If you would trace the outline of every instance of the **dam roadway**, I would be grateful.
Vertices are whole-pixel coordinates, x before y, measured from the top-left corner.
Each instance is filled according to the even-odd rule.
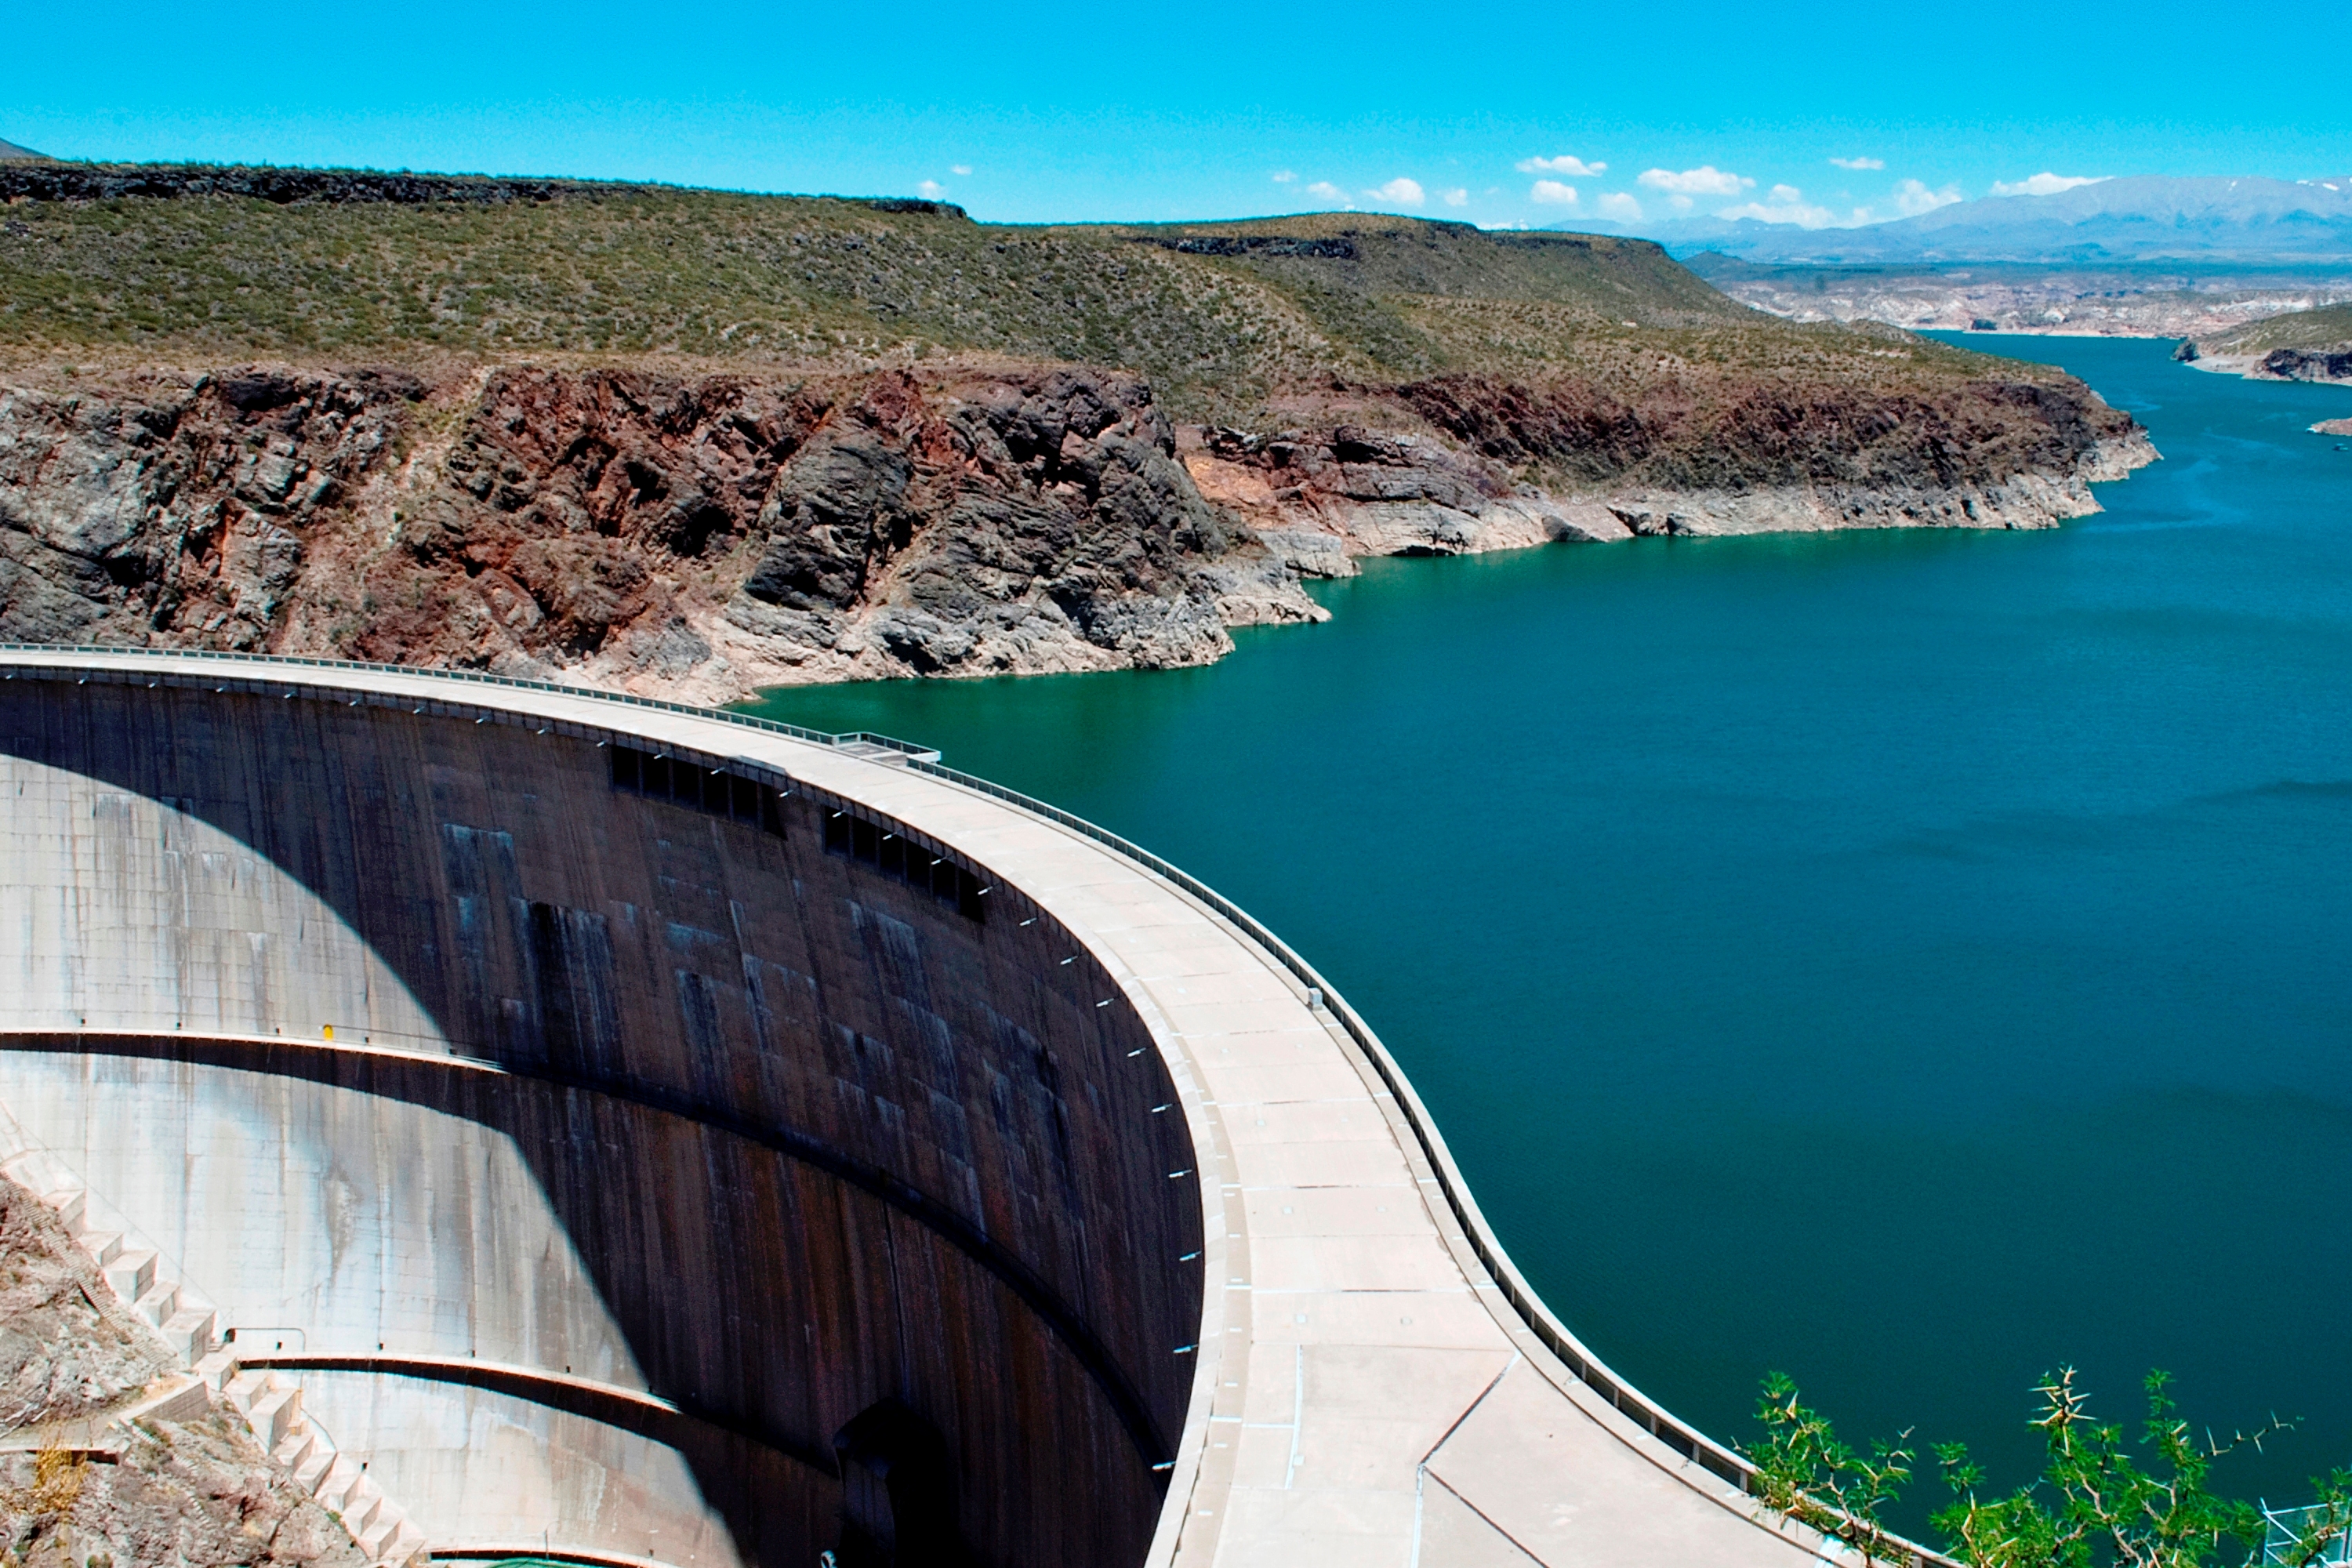
[[[541,1554],[593,1564],[1786,1564],[1853,1559],[1746,1496],[1744,1462],[1661,1413],[1592,1359],[1509,1267],[1394,1061],[1311,968],[1208,889],[1087,826],[889,746],[600,692],[451,673],[221,655],[0,649],[0,786],[8,800],[0,908],[0,1165],[45,1193],[68,1183],[227,1338],[226,1354],[300,1391],[300,1406],[448,1559]]]

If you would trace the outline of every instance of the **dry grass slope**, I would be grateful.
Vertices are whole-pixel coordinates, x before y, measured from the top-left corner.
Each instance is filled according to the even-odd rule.
[[[269,199],[230,194],[40,200],[33,165],[1,173],[0,351],[13,359],[196,363],[259,356],[311,363],[553,361],[844,367],[951,355],[1088,363],[1141,371],[1178,417],[1248,422],[1298,389],[1384,385],[1465,371],[1527,378],[1606,376],[1636,388],[1693,363],[1926,394],[1987,373],[1985,358],[1904,336],[1783,323],[1731,302],[1643,241],[1563,235],[1488,234],[1463,225],[1351,214],[1200,225],[1020,226],[975,224],[950,206],[614,185],[538,184],[535,199],[483,199],[484,182],[425,181],[425,200]]]
[[[2352,351],[2352,304],[2336,304],[2306,310],[2290,312],[2252,322],[2226,333],[2199,340],[2198,346],[2202,354],[2261,354],[2284,348],[2313,352]]]

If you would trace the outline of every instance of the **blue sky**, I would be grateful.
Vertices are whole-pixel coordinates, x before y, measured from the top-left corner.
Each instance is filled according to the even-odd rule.
[[[1505,224],[1729,210],[1819,222],[1884,216],[2044,174],[2352,174],[2352,100],[2330,74],[2352,51],[2352,5],[2247,0],[2224,11],[2172,3],[2058,7],[2005,0],[1972,5],[1381,4],[967,6],[495,5],[434,0],[401,6],[120,3],[98,9],[0,0],[0,30],[18,65],[0,78],[0,136],[58,156],[229,160],[652,179],[771,191],[944,195],[985,219],[1013,221],[1201,218],[1355,205]]]

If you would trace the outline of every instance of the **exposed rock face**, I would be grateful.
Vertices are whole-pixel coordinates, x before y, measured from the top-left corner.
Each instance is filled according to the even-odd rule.
[[[0,1514],[14,1532],[9,1547],[23,1568],[86,1568],[93,1562],[122,1568],[225,1568],[236,1563],[266,1568],[362,1568],[368,1559],[339,1521],[302,1489],[233,1415],[218,1414],[186,1422],[146,1421],[127,1431],[120,1462],[78,1464],[43,1487],[37,1476],[41,1461],[30,1453],[0,1458],[0,1490],[27,1506]]]
[[[2137,426],[2080,386],[2027,380],[1972,382],[1934,399],[1776,376],[1741,380],[1696,375],[1653,385],[1635,403],[1588,382],[1534,387],[1457,375],[1405,387],[1402,394],[1429,422],[1491,459],[1541,464],[1575,480],[1609,483],[1627,477],[1680,489],[1767,488],[1805,483],[1881,488],[1993,482],[2021,471],[2065,474],[2100,439],[2130,436]]]
[[[170,641],[200,638],[215,647],[260,647],[276,627],[302,568],[307,532],[339,508],[382,460],[403,405],[423,391],[412,379],[361,373],[347,379],[240,374],[114,397],[60,395],[0,386],[0,636],[22,641],[143,640],[150,630]]]
[[[2184,353],[2177,350],[2174,357],[2200,371],[2250,379],[2337,383],[2352,381],[2352,347],[2319,350],[2280,348],[2264,353],[2233,353],[2193,343],[2183,344]]]
[[[71,1239],[55,1212],[16,1183],[0,1177],[0,1432],[86,1419],[126,1400],[175,1362],[167,1347],[123,1310],[88,1257]]]
[[[1360,554],[1454,553],[1563,541],[1876,526],[2042,527],[2097,509],[2086,487],[2153,458],[2142,431],[2074,382],[1975,380],[1933,395],[1705,368],[1620,386],[1590,377],[1538,385],[1465,374],[1357,392],[1276,433],[1190,428],[1180,437],[1139,379],[1086,368],[996,368],[803,378],[504,366],[433,385],[403,372],[251,370],[79,393],[0,387],[0,638],[212,647],[468,667],[727,701],[764,685],[870,677],[1068,671],[1199,665],[1230,650],[1230,626],[1322,618],[1297,578],[1347,574]]]
[[[394,373],[253,372],[93,395],[0,390],[0,638],[195,645],[468,666],[730,699],[762,684],[862,676],[1108,668],[1203,663],[1229,650],[1228,625],[1321,616],[1278,559],[1203,501],[1174,458],[1174,431],[1134,377],[1073,370],[1017,372],[926,384],[897,373],[830,383],[512,368],[436,392]]]
[[[2256,373],[2266,378],[2305,381],[2352,381],[2352,350],[2317,351],[2280,348],[2261,358]]]
[[[2180,344],[2173,356],[2201,370],[2254,379],[2328,382],[2352,381],[2352,303],[2320,304]]]
[[[1630,402],[1585,383],[1539,388],[1461,375],[1403,387],[1401,397],[1439,435],[1386,434],[1347,424],[1260,434],[1212,428],[1186,447],[1186,462],[1204,494],[1241,514],[1299,572],[1343,576],[1359,555],[1457,553],[1558,541],[1601,541],[1649,534],[1717,534],[1890,526],[2040,528],[2098,510],[2088,484],[2121,477],[2156,456],[2142,429],[2085,394],[2037,383],[1978,384],[1941,404],[1765,385],[1729,399],[1669,392]]]
[[[1358,556],[1453,554],[1522,547],[1554,541],[1595,541],[1626,536],[1622,527],[1514,480],[1504,468],[1430,436],[1387,434],[1345,425],[1261,435],[1212,427],[1185,441],[1185,464],[1203,494],[1243,518],[1297,571],[1322,576],[1351,575]]]
[[[1057,372],[1028,384],[997,384],[950,408],[930,407],[897,378],[816,432],[762,509],[759,557],[727,608],[728,644],[737,656],[851,673],[885,673],[894,665],[923,674],[1206,663],[1231,648],[1226,625],[1320,616],[1263,545],[1206,504],[1176,461],[1174,431],[1134,380]]]
[[[268,1564],[281,1568],[362,1568],[367,1559],[340,1522],[310,1498],[233,1415],[223,1412],[186,1421],[151,1420],[110,1428],[122,1448],[119,1463],[93,1462],[60,1448],[45,1454],[30,1445],[0,1455],[0,1548],[25,1568],[186,1568],[191,1565]],[[0,1426],[17,1444],[38,1444],[45,1427],[90,1432],[177,1363],[170,1349],[117,1299],[51,1208],[15,1182],[0,1177]]]

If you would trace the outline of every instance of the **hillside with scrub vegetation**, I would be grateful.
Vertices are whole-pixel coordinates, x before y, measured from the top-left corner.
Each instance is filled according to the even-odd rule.
[[[2063,373],[1958,350],[1887,328],[1784,322],[1729,300],[1647,242],[1350,214],[1179,226],[996,226],[941,204],[478,177],[17,161],[1,164],[0,633],[137,638],[470,663],[728,696],[762,681],[1199,662],[1223,653],[1232,624],[1319,617],[1297,576],[1350,571],[1353,556],[1687,532],[1880,525],[2042,526],[2095,507],[2085,485],[2146,458],[2137,428]]]
[[[2336,382],[2352,381],[2352,303],[2338,303],[2268,317],[2228,331],[2183,342],[2174,355],[2205,369],[2243,374],[2255,379]]]

